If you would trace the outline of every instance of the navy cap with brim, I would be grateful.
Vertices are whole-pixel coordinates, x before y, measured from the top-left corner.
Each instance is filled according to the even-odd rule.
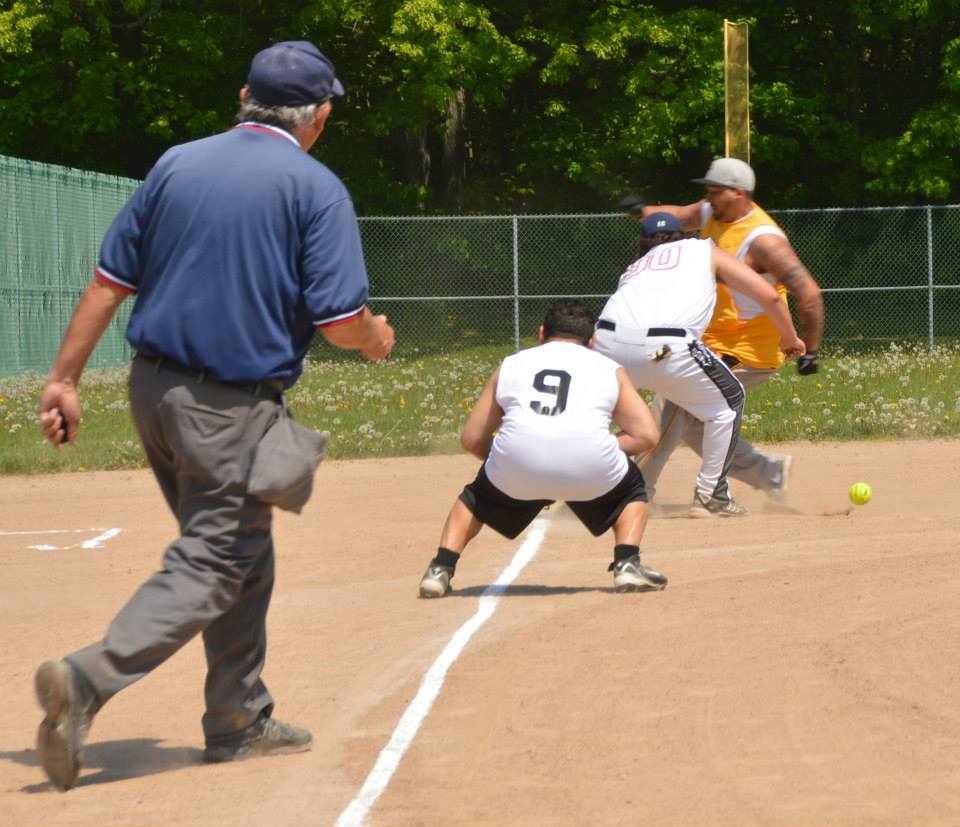
[[[270,106],[300,106],[322,102],[333,96],[341,96],[346,92],[337,77],[333,64],[318,48],[308,41],[284,41],[260,51],[252,60],[247,80],[247,86],[251,94],[258,102]]]
[[[660,233],[683,232],[683,225],[679,218],[670,213],[664,212],[656,212],[647,216],[641,223],[641,235],[648,236]]]

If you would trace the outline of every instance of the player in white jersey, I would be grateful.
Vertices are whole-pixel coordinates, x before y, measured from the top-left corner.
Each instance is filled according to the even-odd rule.
[[[691,516],[736,516],[747,512],[731,498],[727,478],[739,433],[744,401],[743,387],[731,371],[700,339],[712,316],[716,300],[717,279],[758,302],[780,333],[780,347],[787,356],[800,356],[806,351],[796,332],[787,309],[774,287],[756,272],[707,240],[686,238],[679,218],[659,211],[648,216],[641,224],[641,256],[621,276],[617,291],[608,301],[597,324],[596,349],[624,366],[635,385],[656,392],[697,418],[704,424],[702,463],[696,481]]]
[[[540,345],[506,357],[490,378],[462,430],[462,447],[484,462],[474,481],[465,487],[447,517],[436,554],[420,582],[420,597],[440,597],[448,593],[461,552],[485,524],[512,540],[521,533],[545,506],[561,499],[596,537],[613,527],[615,537],[614,560],[610,565],[616,591],[663,590],[668,578],[640,564],[639,546],[649,513],[643,477],[628,455],[654,446],[659,434],[646,405],[620,365],[590,349],[594,340],[594,318],[579,302],[563,301],[552,306],[539,330]],[[617,435],[610,432],[611,420],[622,429]]]

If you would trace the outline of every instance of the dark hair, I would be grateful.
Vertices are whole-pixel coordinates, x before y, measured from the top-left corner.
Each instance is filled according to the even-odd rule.
[[[641,236],[638,243],[638,256],[641,257],[658,245],[680,240],[688,237],[686,232],[682,231],[674,231],[670,232],[661,232],[646,236]]]
[[[594,332],[595,316],[578,300],[561,300],[554,303],[549,309],[543,321],[544,340],[558,337],[579,339],[583,345],[587,345]]]

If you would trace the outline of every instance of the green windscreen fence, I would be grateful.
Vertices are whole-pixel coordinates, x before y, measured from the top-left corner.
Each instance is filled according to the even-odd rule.
[[[93,274],[103,233],[139,182],[132,180],[0,156],[0,309],[0,377],[33,371],[44,372],[51,366],[72,311]],[[127,302],[122,307],[88,363],[91,367],[116,366],[129,356],[123,335],[132,304]]]

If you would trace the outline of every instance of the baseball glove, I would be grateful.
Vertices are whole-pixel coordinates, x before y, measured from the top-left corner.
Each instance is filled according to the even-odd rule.
[[[646,205],[644,197],[639,194],[632,194],[623,197],[618,201],[617,205],[620,210],[635,216],[640,214]]]
[[[812,375],[817,373],[819,368],[819,360],[817,351],[809,351],[802,356],[798,357],[797,364],[797,372],[801,375]]]

